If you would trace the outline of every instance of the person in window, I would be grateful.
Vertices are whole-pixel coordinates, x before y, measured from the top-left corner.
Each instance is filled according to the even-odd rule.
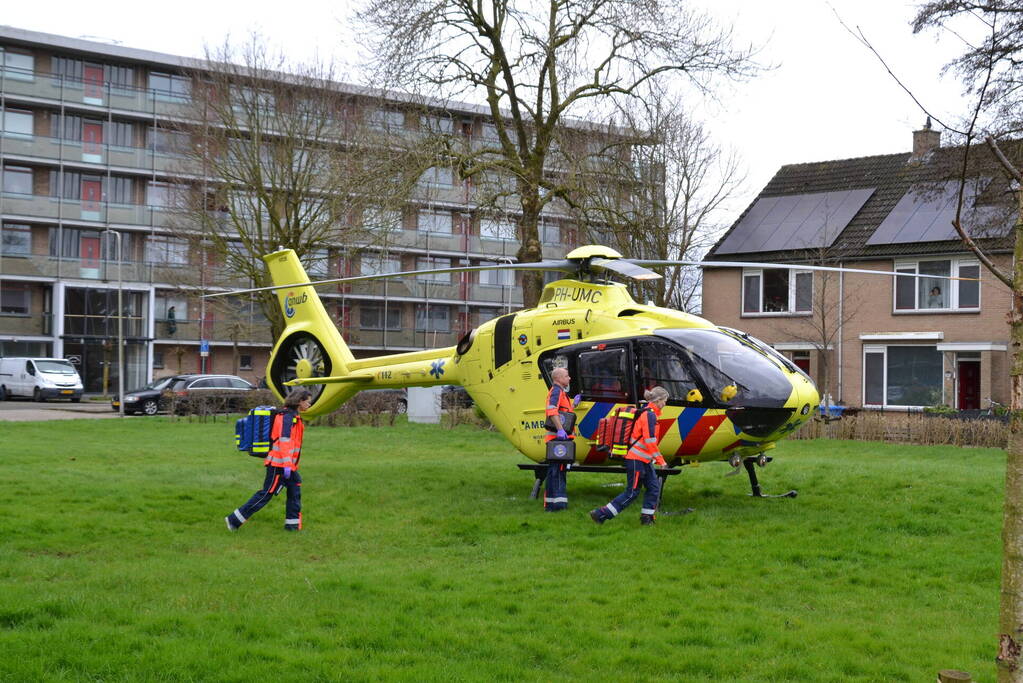
[[[940,286],[935,286],[930,289],[927,301],[927,308],[942,308],[944,307],[941,290]]]
[[[264,463],[266,471],[263,487],[258,491],[243,505],[224,518],[229,530],[235,531],[283,489],[287,490],[284,530],[289,531],[298,531],[302,529],[301,501],[301,489],[302,479],[298,472],[304,429],[300,413],[308,410],[312,401],[312,394],[309,390],[298,388],[289,393],[284,402],[284,410],[275,415],[271,433],[271,446]]]
[[[175,306],[171,306],[167,309],[166,316],[167,336],[173,336],[176,332],[177,327],[176,324],[176,313]]]
[[[669,392],[662,387],[658,386],[646,391],[644,396],[649,405],[637,417],[631,436],[632,444],[626,456],[626,489],[606,505],[590,511],[590,518],[599,525],[615,517],[638,497],[640,485],[644,486],[645,490],[640,519],[642,525],[649,525],[655,522],[656,507],[660,496],[660,481],[655,469],[655,465],[663,466],[665,462],[659,450],[657,439],[657,419],[669,399]]]
[[[546,406],[546,415],[554,430],[548,433],[545,440],[550,441],[555,439],[566,440],[574,439],[572,432],[574,425],[574,409],[580,401],[582,395],[578,394],[570,400],[567,393],[569,389],[571,378],[567,369],[560,366],[551,372],[552,385],[547,397]],[[567,465],[563,462],[549,462],[547,471],[544,500],[544,511],[555,512],[566,510],[568,504],[566,479]],[[566,427],[565,421],[570,413],[573,418],[573,426]]]

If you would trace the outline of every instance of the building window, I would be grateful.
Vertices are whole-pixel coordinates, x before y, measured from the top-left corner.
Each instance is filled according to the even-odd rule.
[[[149,181],[146,187],[146,204],[151,207],[161,209],[181,209],[186,207],[186,187],[183,185],[168,183]]]
[[[31,229],[29,225],[15,224],[4,224],[0,230],[2,237],[0,240],[0,253],[3,256],[26,256],[31,255]]]
[[[942,404],[942,383],[943,379],[942,354],[935,346],[915,346],[889,345],[889,346],[864,346],[864,404],[871,406],[891,406],[922,407]]]
[[[329,254],[327,249],[316,249],[307,254],[304,261],[304,264],[307,275],[318,277],[326,277],[329,273]]]
[[[401,330],[401,310],[397,305],[385,306],[379,304],[363,303],[360,306],[360,328],[367,330],[377,330],[384,329],[385,325],[387,330]]]
[[[743,270],[742,314],[807,313],[812,311],[813,276],[812,271],[801,271],[782,269],[766,269],[762,270]]]
[[[416,305],[416,331],[450,332],[450,310],[448,306],[438,305]]]
[[[416,259],[416,270],[426,270],[450,268],[452,267],[451,259],[440,257],[420,257]],[[450,283],[452,273],[421,273],[416,276],[416,280]]]
[[[3,131],[5,136],[14,138],[25,139],[31,139],[34,133],[33,112],[29,110],[20,110],[7,108],[3,110]]]
[[[897,262],[894,269],[898,274],[919,275],[926,277],[896,277],[894,300],[895,311],[925,311],[980,310],[980,267],[978,261],[965,259],[945,259],[914,262]],[[950,276],[971,279],[963,280],[948,280]]]
[[[33,176],[31,167],[6,166],[3,170],[3,192],[13,194],[32,195],[32,182]]]
[[[107,137],[110,145],[116,147],[134,147],[134,127],[131,123],[115,121],[107,122]]]
[[[0,289],[0,313],[14,315],[28,315],[30,304],[30,291],[27,285],[19,285],[7,283],[3,283]]]
[[[499,240],[504,240],[508,241],[515,240],[516,236],[516,229],[515,224],[509,221],[500,221],[489,219],[482,219],[480,222],[480,237],[484,239]]]
[[[161,265],[184,266],[189,264],[189,246],[187,241],[179,239],[160,237],[152,237],[145,242],[145,259],[148,263]]]
[[[164,352],[161,350],[153,350],[153,361],[152,365],[154,369],[164,369]]]
[[[14,52],[7,50],[0,50],[3,57],[4,71],[4,77],[10,80],[27,81],[34,81],[34,56],[26,53]]]
[[[420,126],[421,130],[433,133],[451,135],[454,131],[454,121],[450,117],[442,116],[432,116],[422,115],[420,118]]]
[[[405,116],[404,112],[388,109],[373,109],[367,115],[367,124],[372,128],[383,131],[397,130],[403,128],[405,123]]]
[[[148,86],[157,99],[178,101],[190,99],[190,81],[186,78],[165,73],[157,72],[150,72],[148,82]]]
[[[239,354],[239,370],[251,370],[253,366],[252,365],[252,358],[251,354]]]
[[[515,283],[515,271],[511,269],[503,269],[499,270],[488,270],[478,271],[479,281],[479,285],[490,286],[513,286]],[[480,266],[491,265],[489,262],[481,262]]]
[[[109,186],[108,199],[111,203],[120,204],[130,204],[134,203],[134,182],[132,178],[127,177],[111,176],[109,180]]]
[[[452,168],[445,166],[433,166],[426,170],[419,178],[418,183],[421,185],[448,187],[453,186],[454,180]]]
[[[477,312],[477,325],[481,325],[486,322],[502,315],[501,309],[495,308],[480,308]]]
[[[377,275],[401,272],[401,264],[399,259],[394,257],[383,257],[379,254],[362,254],[360,264],[360,275]]]
[[[148,131],[147,147],[160,154],[173,155],[180,155],[188,150],[189,139],[187,134],[177,131],[161,128],[154,128],[150,127]]]
[[[436,211],[424,210],[419,212],[418,217],[418,231],[423,232],[448,234],[452,234],[452,213],[444,211]]]

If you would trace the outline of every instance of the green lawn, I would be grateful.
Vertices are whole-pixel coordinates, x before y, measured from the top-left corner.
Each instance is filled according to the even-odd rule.
[[[669,480],[657,526],[640,528],[638,502],[618,519],[598,527],[585,514],[620,491],[619,476],[569,475],[570,511],[552,516],[527,497],[533,476],[514,467],[522,458],[496,434],[467,427],[311,428],[303,457],[305,532],[283,532],[283,495],[232,535],[222,517],[246,500],[262,481],[261,462],[232,450],[232,425],[138,419],[4,424],[2,460],[6,494],[0,501],[0,680],[436,680],[925,681],[944,668],[965,669],[980,681],[994,678],[1004,456],[994,450],[813,441],[783,443],[760,478],[767,492],[799,489],[798,499],[749,499],[745,475],[725,479],[723,463],[693,468]],[[691,505],[693,515],[670,514]]]

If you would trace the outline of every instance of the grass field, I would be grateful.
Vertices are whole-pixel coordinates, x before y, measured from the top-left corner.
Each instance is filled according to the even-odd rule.
[[[421,426],[308,430],[303,459],[305,532],[283,532],[283,494],[233,535],[222,519],[262,484],[261,462],[232,450],[232,426],[139,419],[3,424],[2,470],[7,489],[0,503],[0,680],[409,680],[929,681],[942,668],[966,669],[978,680],[994,680],[1004,455],[995,450],[805,441],[783,443],[760,477],[766,491],[800,490],[797,500],[751,500],[745,475],[724,480],[725,464],[704,465],[669,480],[657,526],[640,528],[638,502],[615,521],[597,527],[585,513],[621,491],[619,476],[569,475],[570,511],[550,516],[528,497],[532,475],[514,468],[522,459],[494,432]],[[671,514],[691,505],[694,514]]]

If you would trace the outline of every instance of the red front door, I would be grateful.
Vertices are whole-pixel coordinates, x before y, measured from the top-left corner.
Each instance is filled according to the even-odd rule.
[[[87,180],[83,179],[81,183],[81,204],[83,212],[99,212],[102,199],[102,183],[98,180]]]
[[[81,268],[99,268],[99,264],[101,247],[101,241],[99,237],[88,237],[84,236],[80,238]]]
[[[103,86],[104,74],[102,66],[85,65],[83,69],[84,92],[84,96],[87,102],[94,103],[102,103],[103,99]]]
[[[961,410],[971,410],[980,409],[980,361],[971,361],[959,360],[958,365],[958,401],[957,408]]]
[[[83,145],[83,154],[98,155],[102,155],[103,131],[103,127],[102,123],[92,122],[84,122],[82,131]]]

